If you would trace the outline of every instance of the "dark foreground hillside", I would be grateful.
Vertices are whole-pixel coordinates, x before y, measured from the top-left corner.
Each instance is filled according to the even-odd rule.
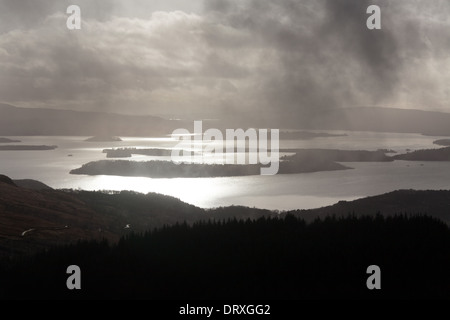
[[[117,242],[122,236],[131,232],[140,232],[185,221],[191,224],[196,221],[212,219],[226,219],[235,217],[239,219],[256,218],[266,215],[277,216],[275,212],[242,207],[229,207],[208,211],[183,202],[175,198],[154,193],[142,194],[127,191],[115,192],[93,192],[77,190],[53,190],[35,181],[14,181],[7,177],[0,175],[0,259],[6,257],[12,258],[35,253],[56,245],[65,245],[75,243],[79,240],[100,240],[105,238],[112,243]]]
[[[366,217],[328,218],[308,224],[288,214],[282,219],[261,218],[253,221],[203,222],[190,226],[183,224],[164,228],[141,235],[130,234],[111,247],[105,242],[85,242],[70,246],[56,248],[20,262],[1,264],[0,277],[0,297],[5,298],[135,298],[158,299],[275,298],[288,299],[333,298],[450,298],[450,230],[446,224],[433,218],[424,216]],[[70,290],[66,289],[67,267],[74,264],[81,268],[81,290]],[[369,290],[366,286],[368,265],[378,265],[381,269],[381,290]]]

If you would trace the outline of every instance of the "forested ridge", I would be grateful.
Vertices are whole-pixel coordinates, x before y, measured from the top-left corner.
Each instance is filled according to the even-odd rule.
[[[56,247],[34,256],[1,264],[1,276],[0,297],[5,298],[78,298],[211,299],[225,298],[246,299],[379,298],[450,298],[450,230],[446,224],[434,218],[423,216],[368,216],[338,218],[330,217],[308,223],[289,214],[281,218],[261,218],[254,220],[203,221],[190,225],[183,223],[151,230],[140,234],[134,233],[125,236],[116,244],[96,240],[81,242],[73,245]],[[70,265],[77,265],[81,268],[82,290],[68,290],[66,286],[66,268]],[[378,265],[381,269],[381,290],[368,290],[366,286],[367,277],[366,270],[369,265]]]

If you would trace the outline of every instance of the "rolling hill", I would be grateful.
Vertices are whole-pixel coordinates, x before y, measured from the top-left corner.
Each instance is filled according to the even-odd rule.
[[[0,135],[9,136],[34,135],[111,136],[151,136],[169,134],[176,128],[192,128],[192,121],[169,120],[154,116],[130,115],[125,115],[102,112],[82,112],[66,110],[27,108],[22,108],[0,103]],[[285,123],[259,122],[252,116],[242,114],[232,118],[214,121],[205,120],[203,124],[204,129],[211,127],[222,129],[229,128],[246,128],[250,126],[274,128],[275,127],[297,129],[366,131],[408,133],[418,133],[437,136],[450,136],[450,113],[436,112],[419,110],[372,107],[358,107],[356,108],[330,109],[318,113],[306,115],[298,119],[293,118],[291,123]]]
[[[310,129],[346,130],[355,131],[392,132],[401,133],[418,133],[433,136],[445,136],[450,135],[450,113],[437,112],[408,109],[385,108],[375,107],[356,107],[354,108],[334,109],[325,111],[310,117],[307,121],[299,122],[302,127]]]
[[[171,132],[176,128],[183,127],[178,120],[166,120],[158,117],[148,116],[131,116],[108,113],[96,112],[83,112],[63,110],[27,108],[19,108],[5,104],[0,104],[0,135],[10,136],[33,135],[43,135],[98,136],[150,136],[167,134]]]
[[[250,218],[256,218],[265,215],[276,216],[276,213],[270,211],[240,207],[230,207],[222,210],[208,211],[183,202],[175,198],[154,193],[150,193],[146,195],[128,191],[109,193],[67,190],[55,190],[38,187],[38,182],[22,181],[14,181],[8,177],[0,175],[0,256],[10,256],[36,252],[49,246],[69,244],[81,240],[97,240],[106,239],[112,242],[116,242],[124,235],[130,232],[142,232],[166,225],[171,225],[185,221],[189,223],[207,219]]]
[[[146,195],[128,191],[114,192],[109,193],[74,190],[54,190],[50,189],[36,190],[25,187],[20,187],[10,178],[0,175],[0,256],[13,256],[34,253],[51,246],[69,244],[81,240],[97,240],[106,239],[114,243],[129,232],[136,232],[140,233],[167,225],[172,225],[183,222],[192,223],[205,220],[246,219],[256,219],[262,217],[282,217],[290,213],[308,221],[329,216],[345,216],[352,214],[356,216],[381,214],[388,217],[397,214],[427,214],[441,220],[450,225],[450,191],[427,191],[401,190],[349,202],[343,201],[331,206],[307,210],[296,210],[282,213],[261,209],[235,206],[212,209],[202,209],[168,196],[152,193]],[[32,182],[35,187],[37,182]]]
[[[381,214],[384,216],[392,216],[398,214],[407,214],[411,215],[420,214],[426,214],[439,219],[450,225],[450,190],[399,190],[380,195],[368,197],[351,201],[340,201],[336,204],[330,206],[314,209],[289,211],[288,213],[292,213],[301,216],[307,221],[311,221],[318,218],[323,218],[333,215],[339,217],[343,217],[349,215],[372,215]]]

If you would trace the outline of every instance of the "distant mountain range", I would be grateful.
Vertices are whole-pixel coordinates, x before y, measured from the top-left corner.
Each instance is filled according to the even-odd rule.
[[[123,136],[157,136],[170,133],[175,129],[183,126],[180,121],[174,120],[167,120],[162,118],[150,116],[132,116],[98,112],[83,112],[63,110],[28,108],[19,108],[5,104],[0,104],[0,135],[8,136],[37,135],[102,136],[108,136],[112,135]]]
[[[33,135],[125,136],[152,136],[170,134],[174,129],[181,128],[192,129],[192,121],[170,120],[155,116],[125,115],[101,112],[84,112],[64,110],[28,108],[19,108],[5,104],[0,104],[0,135],[10,136]],[[204,130],[208,127],[225,128],[244,128],[254,126],[275,128],[279,126],[294,129],[340,130],[410,133],[418,133],[436,136],[450,136],[450,113],[403,109],[372,107],[359,107],[355,108],[332,109],[297,119],[292,119],[292,125],[277,124],[268,122],[256,124],[243,115],[235,115],[223,121],[204,121]]]
[[[358,131],[390,132],[403,133],[419,133],[432,136],[445,136],[450,135],[450,113],[436,112],[418,110],[374,107],[354,107],[356,108],[333,109],[314,116],[302,125],[310,129],[326,129]]]

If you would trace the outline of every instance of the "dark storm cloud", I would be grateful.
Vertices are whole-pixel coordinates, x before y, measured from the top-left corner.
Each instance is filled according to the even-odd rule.
[[[42,106],[110,111],[128,113],[163,113],[182,114],[206,112],[213,116],[245,115],[288,123],[307,119],[310,114],[329,109],[366,105],[379,105],[442,110],[450,105],[450,63],[448,56],[450,45],[450,3],[445,0],[428,1],[390,0],[205,0],[203,10],[199,10],[201,0],[189,2],[179,0],[163,1],[73,1],[82,8],[83,30],[71,33],[65,26],[67,1],[48,0],[38,1],[22,1],[0,0],[0,101],[25,106]],[[381,30],[366,29],[367,7],[372,4],[381,6]]]
[[[394,12],[387,1],[347,0],[297,1],[288,0],[274,1],[235,1],[216,0],[207,2],[206,7],[214,18],[222,14],[221,21],[239,29],[246,29],[260,45],[273,49],[276,53],[277,65],[276,72],[270,75],[260,74],[259,93],[265,100],[268,112],[272,115],[276,111],[279,116],[294,120],[308,113],[315,112],[328,108],[342,107],[387,101],[395,94],[405,61],[409,56],[404,57],[395,37],[392,23]],[[382,11],[382,30],[369,30],[366,26],[366,20],[369,16],[365,11],[370,4],[378,4]],[[416,38],[418,34],[412,34],[409,38]],[[263,55],[260,63],[264,63]]]
[[[388,105],[398,105],[403,103],[417,107],[427,99],[427,106],[421,107],[442,108],[448,101],[448,92],[436,92],[439,82],[448,81],[448,72],[433,80],[429,70],[424,66],[436,58],[436,52],[448,52],[449,42],[448,22],[444,16],[449,13],[450,2],[367,0],[333,0],[305,1],[287,0],[273,1],[261,0],[237,1],[215,0],[207,1],[206,8],[212,18],[240,30],[245,30],[252,34],[254,43],[274,52],[273,69],[268,75],[261,72],[255,94],[265,98],[258,105],[266,105],[264,111],[271,117],[276,116],[293,121],[325,109],[379,104]],[[366,26],[368,5],[381,6],[382,30],[369,30]],[[433,98],[425,92],[431,88],[439,95]],[[260,56],[261,65],[268,61],[265,53]],[[416,83],[409,77],[416,72]],[[418,87],[420,82],[430,83],[426,86]],[[421,82],[419,73],[425,76]]]
[[[334,0],[327,0],[325,4],[327,16],[324,26],[319,33],[319,37],[326,43],[331,42],[335,39],[339,39],[339,53],[346,56],[350,68],[352,60],[356,62],[361,68],[360,72],[355,74],[355,76],[362,79],[367,91],[373,99],[382,96],[391,96],[393,91],[397,84],[399,72],[403,66],[403,62],[392,28],[395,27],[391,23],[389,6],[387,2],[379,1],[378,3],[383,13],[383,26],[385,27],[380,30],[369,30],[366,26],[366,19],[370,16],[366,13],[366,9],[375,1],[362,0],[356,1]]]
[[[163,96],[170,90],[176,96],[176,89],[184,86],[179,80],[196,76],[197,52],[202,47],[195,34],[190,35],[202,21],[198,16],[177,12],[167,13],[163,12],[151,14],[150,19],[145,20],[123,17],[112,17],[107,21],[83,20],[82,30],[73,33],[65,27],[67,16],[61,12],[48,16],[44,24],[25,30],[13,30],[0,37],[0,94],[2,101],[37,102],[48,102],[60,105],[68,101],[73,105],[77,100],[81,108],[120,112],[146,112],[146,99],[156,90],[163,89]],[[144,97],[138,109],[128,108],[134,103],[129,99],[138,98]],[[179,50],[190,46],[196,50]],[[216,63],[216,68],[222,65]],[[229,68],[228,73],[233,71]]]

